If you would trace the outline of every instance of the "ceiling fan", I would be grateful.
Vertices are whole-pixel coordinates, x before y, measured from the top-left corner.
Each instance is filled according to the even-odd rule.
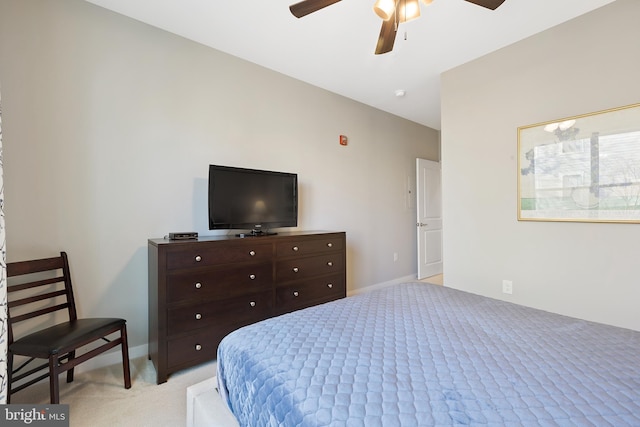
[[[396,34],[399,24],[416,18],[420,16],[420,9],[419,0],[377,0],[374,5],[374,12],[383,19],[382,25],[375,52],[376,55],[390,52],[393,48]],[[324,8],[342,0],[304,0],[290,6],[290,11],[295,17],[300,18]],[[466,1],[493,10],[499,7],[506,0],[464,0]],[[431,4],[433,0],[420,0],[427,5]]]

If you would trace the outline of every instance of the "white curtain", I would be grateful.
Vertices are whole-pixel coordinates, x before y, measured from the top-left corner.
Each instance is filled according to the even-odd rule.
[[[0,97],[0,404],[5,404],[7,397],[7,343],[8,339],[7,330],[7,304],[6,281],[6,256],[5,233],[4,208],[4,194],[3,171],[2,140],[2,123],[1,94]]]

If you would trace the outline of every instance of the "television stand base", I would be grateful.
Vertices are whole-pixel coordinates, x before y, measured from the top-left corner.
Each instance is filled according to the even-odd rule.
[[[236,236],[241,238],[250,237],[255,237],[268,236],[277,235],[278,233],[276,232],[266,231],[254,229],[247,233],[240,233],[236,234]]]

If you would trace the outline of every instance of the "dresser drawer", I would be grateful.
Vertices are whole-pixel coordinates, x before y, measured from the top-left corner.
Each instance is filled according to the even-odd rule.
[[[167,363],[169,368],[177,368],[185,366],[190,366],[201,361],[215,359],[218,344],[227,334],[243,326],[263,320],[271,316],[273,309],[273,300],[271,292],[266,292],[259,295],[255,295],[253,300],[248,298],[239,298],[220,302],[217,320],[207,327],[198,329],[193,333],[185,336],[168,339],[167,356]],[[251,302],[256,303],[251,306]]]
[[[214,326],[218,329],[225,331],[230,331],[239,327],[265,319],[272,315],[273,305],[273,291],[269,289],[263,292],[252,294],[237,298],[206,302],[175,308],[168,310],[168,335],[174,335],[202,328],[210,328]]]
[[[346,297],[346,290],[343,275],[337,275],[311,279],[276,288],[276,305],[279,314],[288,312],[341,298]]]
[[[226,334],[216,329],[206,329],[185,337],[167,341],[167,364],[169,369],[177,369],[216,358],[217,347],[219,343]]]
[[[273,282],[272,263],[262,263],[239,266],[226,266],[204,271],[174,273],[167,276],[167,299],[169,303],[191,300],[214,299],[225,299],[271,288]]]
[[[342,252],[330,253],[313,257],[299,258],[281,260],[277,261],[276,270],[276,282],[278,283],[301,279],[309,278],[313,276],[330,274],[335,273],[339,273],[344,271],[344,256]]]
[[[278,258],[294,256],[302,256],[315,254],[330,251],[341,251],[344,247],[344,236],[340,234],[329,234],[317,239],[294,239],[283,242],[276,243],[276,255]]]
[[[268,243],[256,243],[252,242],[249,244],[234,244],[220,245],[216,244],[202,245],[195,245],[186,249],[175,250],[167,252],[167,267],[169,270],[178,269],[184,269],[244,262],[259,261],[270,261],[272,258],[272,245]]]

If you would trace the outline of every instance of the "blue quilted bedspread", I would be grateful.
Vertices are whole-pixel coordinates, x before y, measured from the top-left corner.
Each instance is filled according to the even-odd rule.
[[[439,286],[420,283],[407,283],[325,304],[274,318],[239,329],[225,337],[218,349],[218,380],[221,394],[242,426],[546,426],[640,426],[640,332],[578,320]]]

